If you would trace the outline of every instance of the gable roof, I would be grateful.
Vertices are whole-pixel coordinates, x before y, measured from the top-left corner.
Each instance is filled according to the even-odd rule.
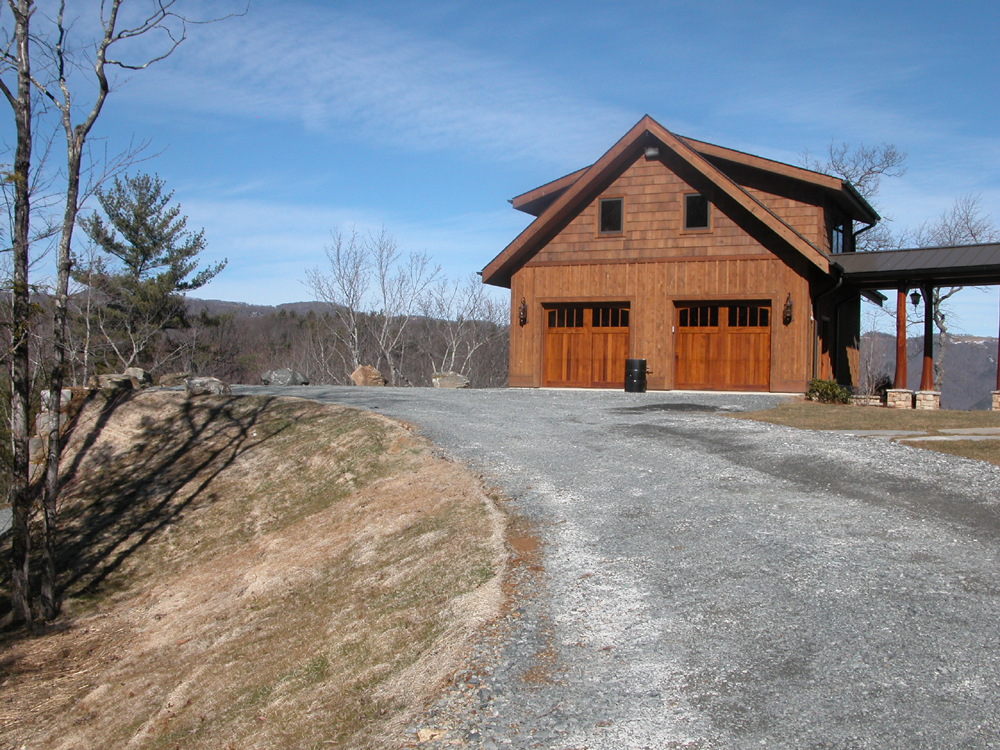
[[[797,176],[798,171],[814,177],[807,181],[814,182],[821,177],[820,187],[832,189],[835,178],[695,141],[691,142],[674,134],[646,115],[594,164],[517,197],[511,203],[516,207],[531,213],[540,208],[535,220],[514,239],[482,272],[483,282],[499,286],[509,286],[511,275],[534,255],[544,244],[579,208],[596,186],[630,162],[642,147],[658,142],[673,152],[720,191],[736,203],[824,273],[830,273],[829,258],[742,187],[726,175],[694,147],[692,143],[716,152],[710,155],[758,168],[763,164],[779,165],[795,172],[786,176]]]
[[[694,139],[686,136],[675,134],[677,138],[718,166],[718,162],[727,162],[782,176],[817,187],[835,202],[839,204],[852,219],[873,225],[881,218],[871,205],[861,196],[850,182],[837,177]],[[519,195],[509,201],[514,208],[537,217],[588,170],[588,166]]]

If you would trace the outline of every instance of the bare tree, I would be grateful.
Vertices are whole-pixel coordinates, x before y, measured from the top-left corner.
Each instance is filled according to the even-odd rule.
[[[452,280],[442,279],[428,289],[422,301],[422,310],[425,316],[432,319],[433,339],[427,342],[428,348],[427,354],[435,372],[455,372],[467,376],[476,354],[485,346],[502,334],[503,326],[497,324],[498,319],[504,321],[508,312],[506,303],[502,305],[490,297],[480,279],[474,273],[465,278]]]
[[[35,11],[31,0],[7,0],[14,20],[14,36],[6,41],[0,73],[0,88],[12,109],[16,127],[16,147],[13,169],[8,178],[14,185],[14,220],[11,240],[13,257],[11,332],[11,367],[10,422],[12,467],[11,502],[12,508],[11,619],[30,624],[32,619],[29,575],[30,537],[28,528],[31,506],[28,457],[30,384],[28,335],[30,308],[28,269],[32,131],[31,40],[30,23]],[[3,78],[12,72],[17,78],[13,90]]]
[[[439,275],[440,267],[431,265],[430,255],[411,251],[404,261],[392,235],[383,227],[378,234],[370,235],[367,243],[375,279],[378,310],[371,317],[373,338],[378,348],[380,363],[383,359],[390,369],[390,382],[396,386],[400,378],[399,362],[402,357],[401,347],[405,341],[404,334],[412,318],[419,308],[421,298],[427,288]]]
[[[57,277],[54,299],[53,328],[54,354],[50,380],[48,450],[43,498],[43,549],[42,606],[44,617],[53,618],[58,611],[55,588],[54,538],[59,456],[61,451],[59,428],[60,398],[67,362],[67,309],[73,229],[86,189],[80,190],[86,142],[113,86],[109,70],[139,71],[169,56],[187,38],[188,26],[220,19],[193,20],[177,11],[178,0],[150,0],[142,11],[141,3],[111,0],[93,4],[100,30],[94,43],[73,40],[75,18],[68,18],[66,0],[58,2],[53,16],[39,15],[32,0],[6,0],[15,20],[14,34],[3,47],[1,74],[17,70],[18,83],[16,96],[4,81],[2,90],[14,110],[19,144],[13,175],[23,174],[24,188],[15,201],[16,255],[27,252],[27,224],[30,146],[21,147],[22,139],[31,144],[31,90],[33,86],[56,110],[66,141],[65,187],[61,191],[62,218],[56,263]],[[12,427],[17,439],[27,444],[27,436],[20,436],[24,397],[16,394]],[[23,618],[31,597],[15,585],[15,616]],[[21,364],[28,354],[19,350],[15,353],[17,392],[22,388]],[[27,319],[27,308],[17,301],[14,324]],[[23,274],[17,269],[15,286],[27,288],[26,266]],[[22,471],[22,451],[15,452],[15,473]],[[46,25],[28,28],[34,17]],[[136,12],[123,13],[125,5]],[[18,543],[15,558],[22,553]]]
[[[306,284],[316,300],[327,304],[330,314],[325,319],[327,330],[341,346],[336,350],[343,364],[345,379],[361,365],[365,332],[365,314],[363,310],[371,278],[371,264],[366,245],[353,227],[347,239],[338,230],[332,233],[332,243],[324,249],[328,264],[326,274],[319,267],[306,271]]]
[[[884,143],[873,146],[862,144],[854,147],[846,143],[836,144],[832,141],[829,146],[826,160],[815,159],[807,150],[800,159],[802,166],[815,171],[837,175],[851,183],[865,199],[878,210],[878,198],[883,177],[898,177],[905,174],[907,153],[899,150],[895,145]],[[892,222],[891,216],[883,215],[883,221],[869,229],[865,229],[855,235],[858,251],[873,251],[890,249],[897,246],[887,222]]]
[[[422,295],[439,274],[439,267],[433,266],[428,254],[412,252],[404,258],[392,235],[383,227],[380,231],[363,237],[354,229],[346,239],[338,232],[333,232],[333,243],[325,249],[328,269],[315,268],[306,272],[306,283],[316,300],[327,304],[330,314],[323,319],[329,333],[341,346],[337,348],[347,376],[361,365],[366,356],[372,356],[379,370],[384,363],[389,368],[389,381],[395,385],[400,379],[399,363],[402,357],[406,331],[413,316],[419,309]]]

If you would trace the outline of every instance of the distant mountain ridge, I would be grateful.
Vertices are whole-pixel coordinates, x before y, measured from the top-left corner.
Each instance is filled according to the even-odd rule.
[[[187,309],[190,314],[197,315],[203,310],[207,310],[209,314],[216,315],[231,313],[241,317],[251,317],[275,314],[279,314],[283,311],[287,314],[294,313],[303,316],[313,312],[319,315],[329,311],[329,306],[325,303],[314,301],[305,301],[281,304],[276,306],[258,305],[248,303],[186,297]]]
[[[936,336],[934,343],[935,360],[943,356],[944,375],[942,385],[941,406],[946,409],[969,410],[988,410],[991,405],[991,393],[997,386],[997,337],[954,335],[943,351],[940,346],[940,338]],[[862,372],[866,371],[867,363],[872,363],[867,371],[876,374],[883,373],[892,378],[895,368],[895,337],[887,333],[869,332],[862,336]],[[923,353],[923,336],[907,338],[907,388],[917,390],[920,384]]]

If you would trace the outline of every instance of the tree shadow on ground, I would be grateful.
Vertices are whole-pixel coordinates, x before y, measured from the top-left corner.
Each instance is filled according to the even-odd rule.
[[[185,399],[170,419],[142,417],[139,429],[128,436],[128,444],[113,448],[103,437],[115,413],[130,402],[134,395],[127,393],[108,397],[99,394],[88,398],[106,398],[76,454],[62,472],[57,542],[58,592],[59,597],[99,594],[108,577],[145,544],[192,509],[209,505],[215,500],[211,483],[240,456],[287,430],[292,424],[286,421],[260,428],[262,416],[277,398],[207,397]],[[83,428],[74,414],[63,439],[68,443],[74,431]],[[33,571],[40,571],[40,561],[32,560]],[[33,543],[33,553],[40,551],[40,544]]]
[[[64,492],[90,499],[68,510],[61,520],[60,550],[60,595],[83,592],[95,593],[107,577],[153,536],[182,517],[186,511],[215,501],[210,485],[237,457],[288,429],[289,425],[254,435],[260,417],[275,399],[264,399],[248,409],[248,400],[238,397],[185,400],[177,418],[168,422],[147,417],[127,448],[116,452],[107,446],[91,444],[86,454],[65,477]]]

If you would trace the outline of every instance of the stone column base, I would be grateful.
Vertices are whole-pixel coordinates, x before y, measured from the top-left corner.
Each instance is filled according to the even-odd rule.
[[[992,391],[992,401],[991,410],[996,411],[1000,411],[1000,391]]]
[[[890,408],[902,408],[909,409],[913,408],[913,392],[906,389],[890,389],[886,391],[886,406]]]
[[[940,392],[936,391],[917,391],[915,395],[915,408],[921,410],[935,410],[940,409]]]

